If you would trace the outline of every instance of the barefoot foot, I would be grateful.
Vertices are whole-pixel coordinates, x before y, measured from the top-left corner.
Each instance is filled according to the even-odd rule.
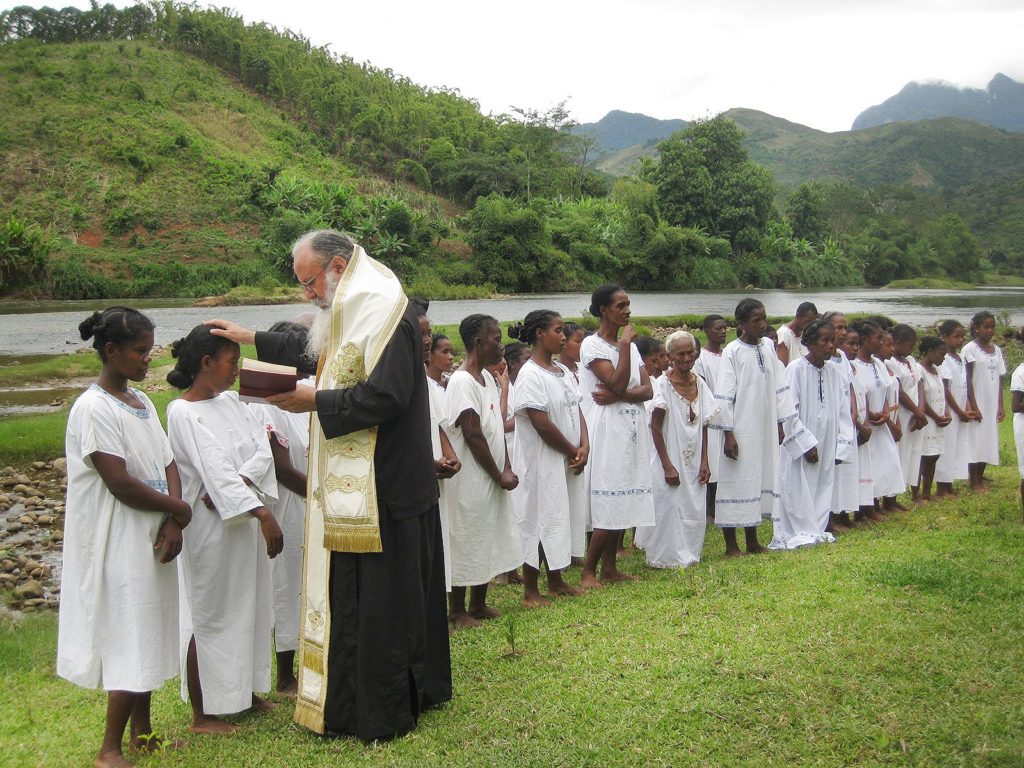
[[[132,768],[134,764],[125,759],[121,752],[108,752],[99,755],[94,762],[94,768]]]
[[[601,580],[607,583],[615,583],[627,581],[637,581],[638,577],[620,572],[622,571],[615,570],[607,573],[602,572]]]
[[[485,605],[479,608],[471,608],[468,613],[473,618],[479,620],[489,620],[501,617],[502,613],[499,611],[487,605]]]
[[[268,713],[277,709],[281,705],[253,694],[251,708],[258,713]]]
[[[584,590],[570,585],[566,583],[561,584],[552,586],[553,585],[548,585],[548,594],[554,597],[572,597],[584,594]]]
[[[455,630],[459,630],[477,627],[481,626],[481,622],[476,620],[467,613],[463,612],[450,615],[449,620]]]
[[[597,579],[596,574],[584,572],[581,576],[580,583],[580,587],[584,589],[593,589],[602,588],[605,586]]]
[[[194,720],[189,728],[190,732],[196,734],[228,734],[233,733],[238,730],[238,726],[233,724],[228,723],[212,716],[205,716],[202,720]]]
[[[275,691],[277,694],[290,699],[296,698],[297,694],[297,680],[293,678],[289,681],[279,681],[276,687]]]
[[[550,607],[551,602],[543,597],[538,592],[524,596],[524,606],[528,608]]]

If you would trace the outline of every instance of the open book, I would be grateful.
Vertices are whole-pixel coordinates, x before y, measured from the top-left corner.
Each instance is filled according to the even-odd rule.
[[[266,397],[280,393],[293,391],[299,379],[299,375],[295,367],[273,364],[253,359],[246,358],[241,361],[239,380],[239,399],[244,402],[259,403],[266,403]]]

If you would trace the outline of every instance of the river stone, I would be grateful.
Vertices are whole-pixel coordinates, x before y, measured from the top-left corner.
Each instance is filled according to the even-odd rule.
[[[17,522],[26,525],[30,525],[34,522],[34,518],[27,514],[20,516]],[[8,526],[8,530],[10,530],[10,526]]]
[[[23,496],[31,495],[32,491],[25,483],[21,482],[19,477],[19,482],[15,485],[13,489],[13,493]]]
[[[5,572],[11,572],[17,568],[17,564],[15,561],[8,558],[3,559],[5,560],[0,561],[0,568]]]
[[[35,495],[29,497],[25,499],[24,504],[27,507],[33,507],[42,505],[43,500],[39,495]]]
[[[52,522],[52,517],[46,514],[37,516],[36,523],[39,525],[50,525]]]
[[[23,600],[38,599],[42,598],[45,593],[42,584],[34,580],[30,580],[15,588],[14,593],[15,598]]]
[[[16,520],[16,521],[8,523],[5,530],[9,533],[15,533],[21,531],[23,527],[22,523]]]
[[[46,463],[41,461],[36,461],[32,463],[33,469],[42,470],[46,468]]]
[[[56,471],[66,474],[67,470],[67,459],[63,457],[54,460],[52,464],[52,468]]]

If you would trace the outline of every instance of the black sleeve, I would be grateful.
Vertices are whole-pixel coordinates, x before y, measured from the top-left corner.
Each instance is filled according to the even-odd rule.
[[[422,366],[422,343],[407,323],[401,323],[385,349],[380,360],[366,381],[345,389],[319,390],[316,395],[316,405],[320,423],[326,437],[331,438],[382,424],[400,415],[408,408],[414,388],[416,365]]]
[[[262,361],[284,365],[294,366],[299,371],[307,375],[315,375],[318,361],[305,355],[304,337],[300,334],[289,332],[272,332],[258,331],[255,335],[255,344],[257,352],[257,358]]]

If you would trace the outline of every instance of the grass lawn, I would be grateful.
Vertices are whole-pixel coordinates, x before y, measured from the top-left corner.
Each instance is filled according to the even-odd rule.
[[[269,716],[240,716],[241,731],[233,737],[189,737],[189,748],[137,759],[143,766],[383,766],[432,765],[843,766],[1021,766],[1024,762],[1024,543],[1016,467],[990,469],[993,490],[923,507],[882,524],[848,533],[832,546],[725,561],[721,536],[710,528],[703,563],[687,571],[648,571],[637,553],[628,558],[626,568],[643,579],[528,612],[520,607],[518,587],[493,587],[494,602],[507,616],[479,629],[452,636],[455,700],[424,715],[416,732],[388,744],[367,745],[351,740],[325,741],[292,724],[288,703]],[[4,766],[88,765],[101,739],[105,694],[76,688],[54,676],[56,617],[30,613],[19,627],[0,626],[0,752]],[[154,722],[166,735],[185,736],[189,713],[172,683],[154,695]],[[1008,419],[1003,425],[1004,457],[1011,438]],[[519,656],[509,657],[511,633]]]

